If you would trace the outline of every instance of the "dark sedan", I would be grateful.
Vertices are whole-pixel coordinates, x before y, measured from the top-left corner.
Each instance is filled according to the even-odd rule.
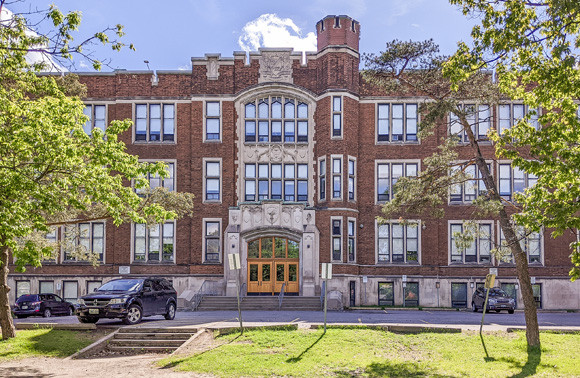
[[[490,288],[487,306],[486,311],[494,310],[497,312],[504,310],[508,310],[508,313],[513,314],[515,309],[515,299],[511,298],[505,291],[498,288]],[[478,288],[474,293],[472,297],[472,309],[475,313],[484,306],[486,295],[486,289],[482,288]]]
[[[33,294],[23,295],[18,298],[13,309],[14,315],[18,318],[24,318],[30,316],[37,316],[50,317],[53,315],[74,315],[74,307],[72,303],[65,301],[57,295],[44,293],[46,294]]]

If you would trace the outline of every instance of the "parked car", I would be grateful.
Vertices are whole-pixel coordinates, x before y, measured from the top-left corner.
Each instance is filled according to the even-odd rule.
[[[511,298],[505,291],[498,288],[490,288],[487,306],[486,311],[494,310],[499,313],[502,310],[507,310],[509,314],[513,314],[515,309],[515,299]],[[486,289],[482,288],[478,288],[474,293],[472,297],[472,309],[475,313],[484,306],[486,295]]]
[[[14,315],[18,318],[24,318],[30,316],[37,316],[50,317],[53,315],[74,315],[74,305],[71,303],[63,300],[62,298],[55,294],[43,293],[45,294],[30,294],[22,295],[17,299],[13,309]]]
[[[174,319],[176,310],[177,300],[176,291],[168,280],[161,278],[125,278],[111,280],[94,291],[80,298],[76,314],[81,323],[95,323],[102,318],[121,318],[125,324],[138,324],[144,316],[162,315],[168,320]]]

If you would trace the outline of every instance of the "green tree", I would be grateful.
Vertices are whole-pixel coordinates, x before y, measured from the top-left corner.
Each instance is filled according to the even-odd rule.
[[[501,136],[496,133],[490,135],[496,143],[498,156],[513,160],[514,165],[539,177],[537,184],[523,195],[515,197],[520,211],[512,217],[516,222],[531,230],[539,231],[541,227],[550,228],[554,238],[569,230],[576,234],[580,228],[580,128],[577,102],[580,98],[580,3],[576,0],[544,0],[524,1],[488,0],[449,0],[453,4],[461,6],[464,14],[480,20],[480,24],[475,26],[472,31],[473,44],[460,43],[458,50],[445,65],[445,72],[456,84],[468,79],[480,69],[496,70],[499,89],[507,98],[520,100],[530,108],[539,109],[539,122],[544,126],[537,130],[529,123],[528,116]],[[580,244],[576,241],[570,245],[572,266],[570,273],[572,281],[580,277]]]
[[[538,321],[529,273],[527,255],[522,249],[516,227],[511,220],[509,204],[502,200],[485,157],[480,144],[479,135],[474,133],[478,109],[464,104],[484,104],[492,106],[500,101],[500,93],[490,74],[481,70],[475,71],[465,80],[457,82],[452,89],[451,82],[444,76],[443,67],[448,58],[438,55],[438,48],[432,41],[418,42],[393,41],[386,44],[386,50],[378,55],[369,54],[364,57],[366,68],[363,74],[366,80],[386,92],[420,97],[424,99],[420,107],[422,115],[419,133],[422,139],[428,138],[441,123],[448,118],[455,124],[448,126],[453,135],[442,138],[435,153],[423,161],[422,170],[416,178],[400,178],[396,185],[397,195],[383,206],[380,221],[394,217],[410,218],[429,212],[436,216],[442,216],[450,191],[457,185],[472,182],[478,179],[466,173],[465,168],[470,165],[475,165],[480,173],[479,178],[485,189],[474,202],[473,218],[492,216],[497,217],[505,239],[505,244],[496,248],[498,258],[510,252],[514,259],[521,288],[525,310],[527,342],[531,346],[540,346]],[[457,234],[458,248],[471,242],[473,236],[465,235],[462,239]]]
[[[117,139],[119,134],[131,127],[131,121],[112,121],[103,132],[95,128],[90,136],[83,131],[83,125],[87,119],[83,114],[84,104],[77,95],[82,94],[84,89],[72,74],[62,78],[46,75],[38,75],[38,70],[46,69],[46,62],[27,64],[26,55],[32,51],[40,51],[49,56],[67,60],[78,48],[71,48],[71,31],[78,27],[80,17],[79,13],[62,14],[54,7],[46,14],[55,27],[57,45],[52,44],[49,38],[31,33],[26,20],[18,15],[0,22],[0,325],[3,339],[15,336],[8,299],[9,288],[7,284],[8,267],[11,255],[18,269],[23,270],[28,266],[40,266],[42,259],[53,252],[54,248],[42,236],[53,226],[75,223],[92,219],[110,219],[116,226],[126,221],[152,224],[190,214],[193,207],[193,195],[159,190],[149,191],[144,195],[137,195],[129,184],[132,180],[136,187],[147,188],[148,184],[144,177],[149,173],[167,177],[165,164],[140,163],[137,156],[127,154],[125,145]],[[97,33],[94,38],[106,43],[108,39]],[[116,36],[121,36],[122,30],[119,26]],[[112,47],[117,50],[121,46],[113,43]],[[98,69],[100,62],[92,60]],[[0,1],[0,12],[5,2]]]

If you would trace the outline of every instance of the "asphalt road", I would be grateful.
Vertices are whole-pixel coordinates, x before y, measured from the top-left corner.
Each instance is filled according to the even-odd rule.
[[[482,312],[475,313],[466,311],[430,311],[388,310],[371,310],[329,311],[327,315],[327,323],[383,324],[388,323],[403,324],[448,325],[481,325]],[[156,316],[144,318],[142,324],[154,326],[189,325],[195,326],[202,324],[222,322],[237,322],[238,315],[237,311],[200,311],[196,312],[177,312],[175,320],[167,321],[161,316]],[[324,321],[323,312],[319,311],[242,311],[243,322],[268,323],[280,323],[295,322],[320,323]],[[553,327],[580,327],[580,313],[554,312],[538,312],[538,318],[540,326]],[[510,326],[525,326],[524,313],[517,310],[516,314],[498,313],[492,312],[485,315],[485,325]],[[79,323],[75,316],[50,317],[49,318],[33,317],[22,319],[14,319],[15,323],[51,323],[70,324]],[[119,326],[124,324],[119,320],[115,319],[100,319],[96,326]]]

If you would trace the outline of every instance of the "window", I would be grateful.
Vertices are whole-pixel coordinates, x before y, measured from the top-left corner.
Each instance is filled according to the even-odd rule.
[[[456,166],[451,168],[451,173],[454,174],[461,170],[469,177],[473,178],[472,179],[459,183],[455,184],[450,187],[449,203],[472,203],[478,196],[486,194],[486,188],[479,168],[474,163],[466,166]],[[491,164],[488,164],[488,168],[491,173]]]
[[[449,227],[450,263],[482,263],[486,264],[491,262],[492,234],[491,236],[492,222],[484,223],[476,223],[473,229],[460,221],[451,221]],[[465,233],[474,239],[469,246],[464,248],[458,248],[457,243],[459,237]],[[464,246],[464,243],[459,244]]]
[[[541,296],[542,290],[542,285],[540,284],[532,284],[533,295],[537,308],[541,309],[542,307],[542,294]]]
[[[342,137],[342,96],[333,96],[332,99],[332,137]]]
[[[298,99],[272,96],[254,101],[245,104],[244,108],[245,122],[245,143],[253,142],[296,143],[308,143],[308,105]]]
[[[458,107],[464,112],[465,112],[466,118],[475,137],[478,141],[487,141],[488,139],[487,134],[491,126],[491,107],[487,104],[466,104]],[[469,143],[468,135],[458,117],[454,113],[450,113],[450,127],[449,131],[450,135],[458,137],[459,142]]]
[[[404,288],[404,307],[417,307],[419,304],[419,283],[413,282],[407,282]]]
[[[385,224],[377,225],[377,261],[379,264],[392,263],[409,263],[416,264],[419,260],[419,231],[418,222],[412,222],[406,225],[399,223],[392,222]]]
[[[54,294],[55,293],[54,288],[54,281],[40,281],[39,284],[39,293],[41,294],[46,293],[50,293]]]
[[[452,307],[457,308],[467,308],[467,283],[451,283],[451,303]]]
[[[331,221],[332,253],[332,261],[342,262],[342,218],[331,217]]]
[[[78,282],[76,281],[63,281],[63,296],[64,300],[73,303],[77,303],[78,301]]]
[[[204,262],[211,263],[219,263],[221,254],[221,220],[204,220]]]
[[[356,162],[353,158],[349,158],[348,163],[348,199],[351,200],[355,200],[355,186],[356,180],[355,182],[356,176]]]
[[[58,227],[49,227],[49,232],[45,236],[46,240],[52,245],[53,250],[50,252],[43,255],[42,264],[50,263],[56,263],[55,255],[56,257],[58,250],[57,242],[58,242]]]
[[[65,245],[63,256],[64,262],[70,262],[78,260],[74,251],[78,247],[82,247],[81,254],[96,255],[98,262],[104,262],[105,240],[105,222],[87,222],[65,227],[65,235],[72,237],[74,239],[69,245]]]
[[[377,202],[384,202],[389,201],[395,194],[394,186],[400,177],[412,177],[417,176],[419,163],[417,162],[392,162],[378,161],[376,164],[376,170],[377,184],[376,188],[377,196]]]
[[[356,221],[353,219],[349,218],[347,225],[348,225],[348,262],[352,263],[356,261]]]
[[[30,286],[30,281],[16,281],[16,299],[23,295],[27,295],[31,293]]]
[[[83,126],[85,133],[90,136],[94,128],[100,128],[104,133],[106,126],[106,105],[96,105],[86,104],[83,113],[89,118]]]
[[[210,202],[219,202],[221,199],[221,160],[216,161],[204,159],[204,173],[205,179],[204,183],[205,187],[205,201]]]
[[[245,201],[254,201],[268,199],[282,200],[292,202],[308,202],[308,164],[291,164],[245,163]]]
[[[166,170],[168,174],[168,177],[162,178],[158,175],[147,174],[146,178],[149,183],[149,189],[152,190],[159,187],[163,187],[170,191],[175,191],[175,162],[164,162],[167,166]],[[137,193],[142,193],[143,189],[139,188],[135,188]]]
[[[406,141],[415,142],[419,139],[417,138],[418,120],[418,104],[377,104],[377,142],[401,142]]]
[[[205,141],[217,141],[221,140],[221,106],[220,102],[216,101],[207,101],[205,104]]]
[[[92,293],[101,286],[102,286],[102,281],[88,281],[86,282],[87,286],[87,294],[91,294]]]
[[[499,104],[498,115],[499,120],[498,129],[501,135],[503,134],[503,130],[508,129],[517,124],[521,120],[522,120],[528,112],[530,116],[529,123],[531,126],[538,130],[539,128],[539,124],[538,120],[539,116],[539,111],[522,104]]]
[[[175,240],[175,222],[168,222],[161,225],[157,224],[150,227],[144,224],[134,224],[134,247],[133,262],[154,263],[164,262],[169,263],[174,262]]]
[[[394,306],[394,299],[393,282],[378,282],[378,306]]]
[[[319,186],[320,200],[323,201],[326,199],[326,158],[324,157],[319,159]]]
[[[342,199],[342,157],[331,156],[332,166],[332,184],[333,190],[332,199]]]
[[[511,163],[501,163],[499,166],[499,190],[502,197],[507,200],[513,200],[513,193],[523,193],[525,189],[535,185],[537,181],[537,176],[526,173],[517,167],[512,167]]]
[[[173,142],[175,135],[175,106],[172,104],[137,104],[135,107],[135,142]]]
[[[516,234],[522,249],[528,257],[528,262],[531,264],[542,264],[542,260],[543,240],[541,232],[528,232],[527,234],[523,227],[517,227]],[[500,227],[500,243],[501,249],[506,251],[509,255],[504,262],[513,263],[513,257],[510,250],[504,235],[503,231]]]

